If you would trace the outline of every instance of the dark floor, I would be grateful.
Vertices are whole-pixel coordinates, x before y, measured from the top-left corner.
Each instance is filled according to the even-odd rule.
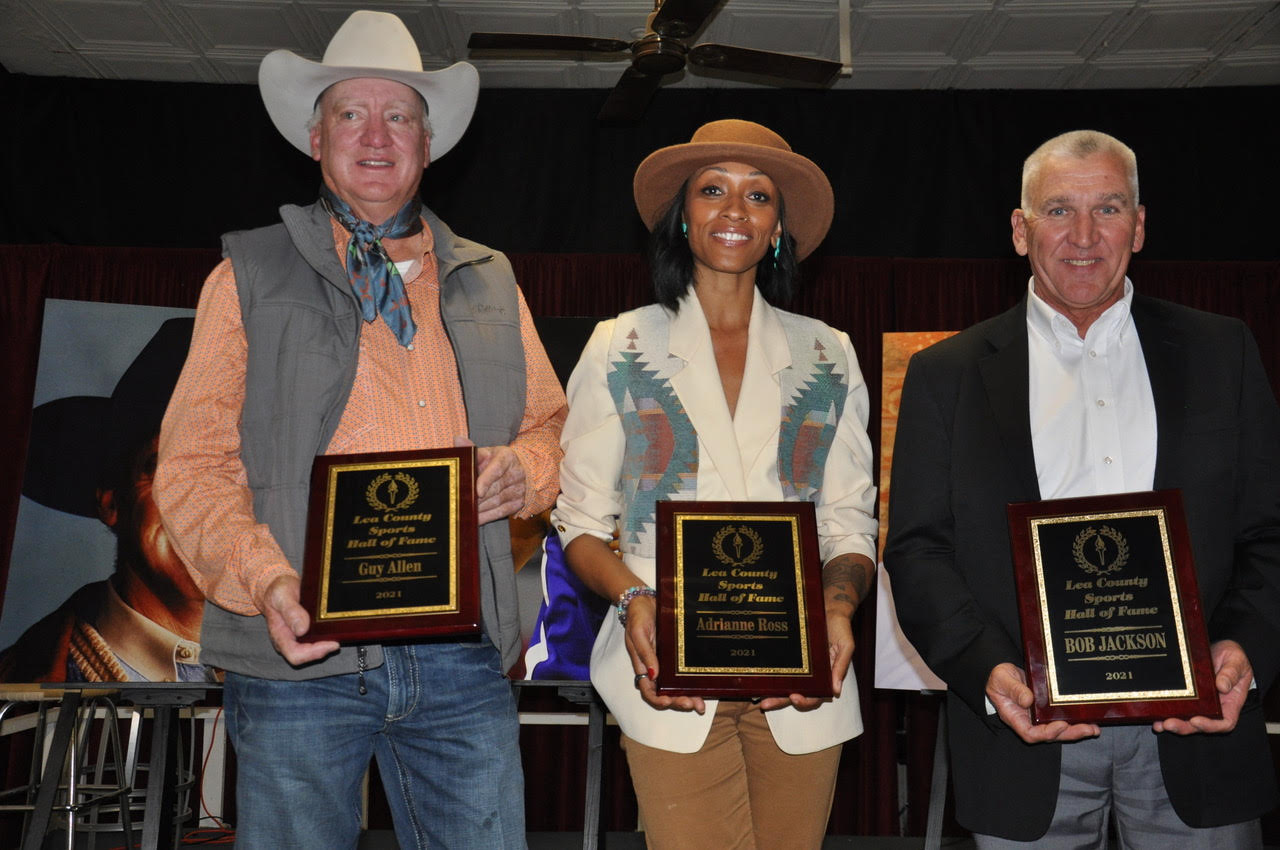
[[[924,839],[844,836],[829,836],[823,846],[823,850],[921,850]],[[542,832],[527,834],[528,850],[580,850],[582,843],[581,833],[564,832],[560,833]],[[646,850],[642,832],[609,832],[598,850]],[[357,850],[399,850],[393,832],[388,829],[364,832]],[[95,850],[119,849],[122,843],[117,835],[99,835]],[[973,844],[970,839],[943,839],[943,850],[972,850]],[[65,848],[65,833],[55,834],[50,833],[44,846],[50,850]],[[91,845],[87,836],[77,835],[76,848],[87,850]],[[214,845],[233,849],[230,845]],[[186,843],[183,847],[194,846]]]
[[[923,850],[923,838],[864,837],[860,836],[828,836],[821,850]],[[527,834],[528,850],[580,850],[582,843],[581,833],[564,832],[558,833],[541,832]],[[643,832],[609,832],[598,850],[645,850]],[[357,850],[399,850],[393,832],[389,830],[376,830],[363,833]],[[971,838],[942,838],[942,850],[973,850],[974,844]],[[97,839],[96,850],[120,847],[119,836],[102,835]],[[50,833],[44,846],[50,850],[65,847],[65,833],[58,835]],[[87,848],[91,846],[85,835],[77,835],[76,848]],[[1264,850],[1280,850],[1278,846],[1268,845]]]
[[[923,838],[897,838],[842,836],[829,836],[823,846],[823,850],[917,850],[923,846]],[[544,832],[527,834],[528,850],[578,850],[583,846],[581,833],[555,833]],[[610,832],[605,837],[601,850],[645,850],[643,832]],[[373,831],[364,833],[358,850],[399,850],[391,831]],[[943,839],[943,850],[972,850],[973,842],[967,839]]]

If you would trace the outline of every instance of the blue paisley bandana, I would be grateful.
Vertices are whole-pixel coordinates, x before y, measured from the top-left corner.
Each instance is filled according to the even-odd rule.
[[[372,323],[380,313],[400,344],[407,347],[412,341],[416,331],[403,281],[399,272],[382,245],[382,238],[395,239],[413,235],[422,231],[421,212],[422,204],[416,197],[412,198],[390,219],[378,226],[357,218],[348,204],[340,198],[326,185],[321,185],[320,200],[332,216],[352,234],[347,253],[346,267],[353,290],[360,301],[363,319]]]

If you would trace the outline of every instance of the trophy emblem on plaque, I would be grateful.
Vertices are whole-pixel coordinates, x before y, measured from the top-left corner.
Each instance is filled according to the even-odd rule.
[[[366,500],[371,507],[384,512],[401,511],[408,509],[417,500],[420,490],[416,479],[405,472],[401,471],[392,476],[389,472],[378,475],[369,485],[366,491]],[[383,493],[388,497],[385,501],[380,497]],[[404,488],[403,494],[401,490],[402,484]]]
[[[1129,560],[1129,549],[1125,536],[1106,524],[1096,530],[1091,525],[1080,531],[1073,544],[1073,555],[1076,563],[1083,571],[1096,575],[1103,575],[1119,571]]]
[[[764,555],[764,543],[760,535],[748,525],[726,525],[717,532],[712,541],[712,551],[718,560],[732,567],[744,567],[757,561]]]

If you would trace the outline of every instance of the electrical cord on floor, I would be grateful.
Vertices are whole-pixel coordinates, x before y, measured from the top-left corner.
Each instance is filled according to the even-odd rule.
[[[211,821],[216,826],[207,828],[198,828],[184,835],[181,842],[182,846],[234,844],[235,831],[233,827],[212,814],[209,810],[204,795],[204,784],[218,726],[223,713],[223,708],[219,707],[215,715],[209,737],[210,743],[204,755],[201,768],[201,780],[199,792],[199,800],[202,816],[199,822]]]

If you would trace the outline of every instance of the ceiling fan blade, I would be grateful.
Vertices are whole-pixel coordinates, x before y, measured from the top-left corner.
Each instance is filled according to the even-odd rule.
[[[509,33],[476,32],[471,35],[467,44],[468,48],[476,50],[582,52],[595,53],[615,53],[629,50],[631,43],[616,39],[549,34]]]
[[[624,123],[629,124],[638,122],[661,83],[662,76],[643,74],[630,67],[624,73],[607,98],[598,115],[598,120],[607,123]]]
[[[652,20],[652,29],[663,36],[683,39],[691,36],[701,28],[721,0],[665,0]]]
[[[834,61],[704,42],[690,49],[687,59],[690,64],[705,68],[762,75],[818,85],[826,85],[835,78],[841,67],[840,63]]]

